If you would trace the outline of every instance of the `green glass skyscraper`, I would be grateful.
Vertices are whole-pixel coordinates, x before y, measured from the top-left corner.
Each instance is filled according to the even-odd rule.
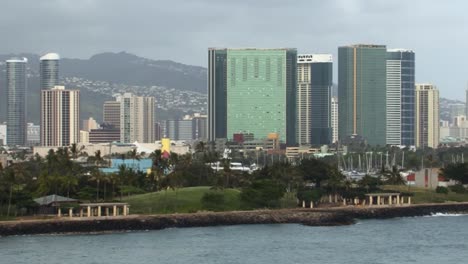
[[[208,82],[208,122],[209,140],[220,138],[232,139],[234,134],[252,133],[256,139],[266,139],[269,133],[277,133],[280,141],[289,145],[296,145],[296,65],[297,53],[296,49],[209,49]]]
[[[338,52],[338,80],[339,114],[339,138],[344,139],[349,136],[357,135],[361,136],[371,145],[386,145],[386,47],[383,45],[361,45],[356,45],[339,47]]]

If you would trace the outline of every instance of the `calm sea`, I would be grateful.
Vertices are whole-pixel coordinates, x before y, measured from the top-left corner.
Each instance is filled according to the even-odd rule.
[[[274,263],[423,263],[468,263],[468,216],[454,216],[444,215],[439,216],[359,221],[356,225],[335,227],[310,227],[293,224],[263,225],[252,225],[175,229],[156,231],[92,235],[43,235],[8,237],[0,238],[0,263],[45,263],[49,264],[62,263],[72,264],[85,263],[113,264],[126,263],[199,263],[203,264],[216,263],[251,264]]]

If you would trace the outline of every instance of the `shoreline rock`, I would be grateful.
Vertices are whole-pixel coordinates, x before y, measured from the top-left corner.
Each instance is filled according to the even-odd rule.
[[[201,227],[211,226],[253,224],[271,224],[292,223],[310,226],[337,226],[354,224],[356,219],[384,219],[400,217],[409,217],[429,215],[435,213],[457,213],[468,214],[468,203],[447,203],[445,204],[427,204],[407,206],[381,207],[346,207],[319,209],[291,209],[221,212],[209,212],[186,214],[152,215],[133,215],[125,217],[79,218],[67,218],[43,220],[13,221],[0,222],[0,236],[43,234],[100,233],[145,230],[158,230],[168,228]]]

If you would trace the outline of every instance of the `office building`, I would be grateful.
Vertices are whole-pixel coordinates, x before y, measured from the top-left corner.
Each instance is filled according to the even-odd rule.
[[[58,85],[59,85],[59,64],[60,56],[56,53],[48,53],[40,58],[40,89],[42,90],[47,89],[51,89]]]
[[[156,122],[155,125],[155,139],[156,141],[160,141],[161,139],[164,135],[163,127],[161,122]]]
[[[332,55],[328,54],[300,54],[297,58],[297,139],[299,145],[312,145],[319,146],[331,143],[332,136],[331,119],[331,104],[332,74]]]
[[[173,140],[206,140],[206,133],[207,119],[206,115],[202,115],[198,113],[193,114],[195,115],[188,115],[184,116],[183,120],[166,120],[164,127],[164,135],[169,138]]]
[[[369,145],[378,145],[382,146],[386,145],[386,47],[383,45],[368,45],[360,44],[355,45],[339,47],[338,52],[338,92],[339,114],[339,139],[343,140],[348,137],[353,136],[361,136]]]
[[[83,144],[88,144],[89,142],[89,133],[90,135],[89,131],[81,130],[80,131],[80,143]]]
[[[414,87],[415,83],[415,54],[412,50],[396,49],[389,49],[387,52],[387,62],[386,67],[387,72],[386,113],[387,118],[386,141],[388,145],[397,145],[414,146],[415,107],[414,103],[415,91]]]
[[[13,146],[22,146],[26,145],[26,100],[27,84],[26,69],[28,60],[25,58],[14,58],[6,61],[6,68],[7,112],[7,131],[8,145]]]
[[[28,123],[27,126],[27,145],[30,146],[36,146],[40,145],[40,125],[36,125],[33,123]]]
[[[119,129],[120,129],[120,108],[121,104],[120,101],[120,97],[116,97],[116,101],[108,101],[104,102],[103,109],[103,120],[104,124],[113,126],[114,128]]]
[[[339,128],[338,117],[339,110],[338,105],[338,101],[337,97],[332,97],[331,100],[331,117],[332,137],[332,143],[334,143],[338,142],[339,138],[338,137],[338,132]]]
[[[277,133],[281,142],[290,145],[296,145],[296,121],[297,59],[297,51],[293,49],[223,49],[209,48],[208,53],[208,140],[213,141],[224,138],[231,139],[234,134],[253,133],[256,139],[262,139],[267,137],[269,133]]]
[[[123,143],[131,143],[135,142],[144,143],[153,143],[155,140],[155,101],[154,97],[144,97],[136,96],[130,93],[125,93],[118,99],[120,102],[120,141]]]
[[[69,90],[62,86],[56,86],[51,89],[45,89],[41,91],[41,131],[40,135],[41,139],[41,146],[54,147],[59,147],[68,146],[74,143],[79,143],[80,137],[79,123],[80,101],[80,94],[79,90]]]
[[[416,96],[415,100],[416,108],[416,147],[425,148],[423,147],[437,148],[439,144],[439,92],[435,86],[431,84],[416,84]]]
[[[0,123],[0,146],[3,145],[7,145],[7,127],[6,123]]]
[[[116,129],[113,127],[109,127],[105,126],[98,129],[91,129],[89,133],[89,143],[95,144],[99,143],[120,142],[120,129]]]
[[[454,103],[456,104],[451,104],[449,105],[450,123],[453,124],[454,124],[454,119],[458,117],[459,116],[465,116],[465,104],[459,103]]]
[[[167,120],[166,122],[165,129],[166,129],[165,133],[166,137],[170,138],[172,140],[187,140],[189,141],[194,139],[193,132],[193,121],[191,120]]]
[[[468,118],[468,86],[467,89],[465,91],[465,116],[467,116]]]

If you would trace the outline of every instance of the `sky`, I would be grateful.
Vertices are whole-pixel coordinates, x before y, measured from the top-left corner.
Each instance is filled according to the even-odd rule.
[[[468,1],[397,0],[229,0],[107,0],[0,0],[0,54],[27,52],[42,54],[48,52],[58,52],[64,58],[88,58],[96,53],[124,51],[152,59],[168,59],[192,65],[207,66],[207,47],[258,47],[267,48],[286,47],[297,48],[298,53],[331,53],[337,63],[337,46],[361,43],[386,45],[390,48],[402,48],[414,50],[416,54],[416,83],[434,83],[439,89],[442,97],[464,100],[468,79],[467,69],[468,55],[468,16],[464,14],[468,8]]]

